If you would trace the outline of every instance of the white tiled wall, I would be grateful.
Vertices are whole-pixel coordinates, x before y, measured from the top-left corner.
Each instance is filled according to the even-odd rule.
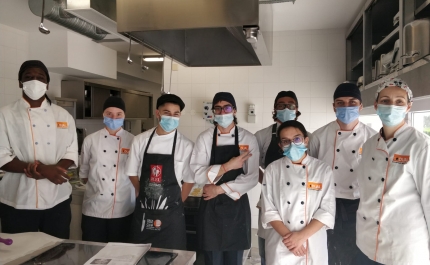
[[[334,90],[341,82],[345,81],[345,38],[343,29],[334,29],[332,30],[293,31],[275,32],[274,39],[273,66],[187,68],[179,65],[177,72],[173,70],[171,92],[180,96],[184,101],[186,105],[180,121],[180,131],[194,141],[200,133],[211,125],[203,120],[202,101],[211,101],[215,93],[221,91],[228,91],[234,95],[237,105],[238,111],[237,115],[240,126],[254,133],[258,130],[268,126],[273,123],[272,114],[274,100],[278,92],[282,90],[291,90],[295,92],[298,98],[300,110],[302,114],[299,119],[310,133],[336,118],[332,108],[332,98]],[[248,104],[256,104],[257,123],[246,123]],[[251,206],[256,204],[259,197],[260,189],[259,185],[249,193]],[[165,78],[165,89],[168,90],[170,78],[170,62],[166,61]],[[257,223],[257,210],[252,206],[253,228]]]
[[[0,108],[13,102],[20,98],[22,95],[22,91],[19,87],[18,78],[18,72],[20,67],[23,62],[33,58],[29,58],[29,33],[24,32],[2,24],[0,24]],[[61,82],[62,76],[54,73],[50,73],[51,80],[47,94],[52,98],[60,96],[61,90]]]

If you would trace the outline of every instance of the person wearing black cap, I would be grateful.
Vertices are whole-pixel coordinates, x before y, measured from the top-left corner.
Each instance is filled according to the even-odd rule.
[[[177,130],[181,113],[185,106],[184,102],[178,96],[171,94],[165,94],[158,98],[156,105],[157,109],[155,114],[159,124],[154,128],[136,136],[132,145],[126,167],[126,172],[134,186],[137,198],[131,228],[131,243],[151,243],[152,247],[186,250],[186,234],[183,203],[189,194],[194,182],[193,175],[190,169],[190,158],[194,144]]]
[[[277,128],[284,122],[291,120],[296,120],[300,115],[298,100],[296,94],[292,91],[280,91],[277,95],[274,102],[274,109],[272,115],[272,117],[275,123],[259,131],[255,135],[258,143],[260,155],[259,164],[262,169],[265,169],[270,163],[283,157],[283,151],[279,146],[279,142],[276,136]],[[265,228],[264,230],[260,221],[258,222],[259,252],[261,260],[261,265],[265,265]],[[263,170],[259,169],[259,182],[262,183],[263,175]],[[257,207],[261,209],[261,201],[259,201]],[[311,135],[308,132],[308,137]]]
[[[211,128],[201,133],[196,141],[191,160],[191,167],[195,175],[195,182],[200,185],[204,185],[203,192],[203,199],[200,204],[197,230],[198,244],[205,253],[205,265],[242,265],[243,251],[250,248],[251,238],[251,213],[247,193],[258,184],[258,164],[259,154],[258,145],[254,135],[245,129],[236,126],[237,120],[235,116],[237,109],[233,95],[227,92],[219,92],[214,97],[212,103],[212,110],[215,115],[214,122],[216,128]]]
[[[104,103],[103,108],[104,128],[94,133],[87,136],[84,140],[81,150],[81,159],[79,176],[86,185],[82,209],[82,220],[81,224],[82,232],[82,238],[85,241],[102,242],[127,242],[129,234],[129,229],[135,204],[134,195],[134,188],[125,171],[126,160],[128,156],[134,136],[130,133],[122,128],[124,122],[126,109],[124,101],[118,97],[109,97]]]
[[[73,117],[64,109],[50,102],[46,95],[50,79],[46,66],[40,61],[33,60],[22,63],[18,76],[19,87],[23,89],[23,94],[22,98],[0,110],[0,169],[7,172],[0,183],[0,207],[2,231],[7,233],[35,232],[40,231],[61,238],[69,238],[71,215],[70,205],[72,188],[68,181],[70,177],[65,173],[69,167],[78,165],[78,149],[75,123]]]
[[[358,183],[358,169],[361,158],[362,146],[369,138],[376,134],[376,131],[369,127],[359,121],[359,112],[363,107],[361,101],[361,94],[358,87],[354,84],[350,83],[342,83],[336,88],[333,98],[334,101],[333,106],[337,119],[317,130],[313,133],[310,139],[309,150],[309,154],[314,157],[323,161],[332,166],[334,179],[337,212],[334,229],[327,232],[328,238],[329,264],[351,264],[352,260],[359,251],[356,245],[356,214],[359,204],[360,197]]]

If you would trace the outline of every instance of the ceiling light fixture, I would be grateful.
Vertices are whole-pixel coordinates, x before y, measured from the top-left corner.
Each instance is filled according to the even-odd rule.
[[[162,57],[144,57],[143,60],[147,62],[160,62],[164,61],[164,58]]]

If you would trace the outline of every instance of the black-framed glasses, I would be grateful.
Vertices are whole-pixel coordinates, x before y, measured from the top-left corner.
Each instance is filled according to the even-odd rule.
[[[296,105],[294,104],[286,103],[288,104],[281,103],[279,103],[275,105],[275,110],[283,110],[285,109],[294,110],[296,109]]]
[[[291,145],[291,143],[296,144],[294,145],[299,145],[303,143],[304,142],[304,138],[301,136],[297,136],[292,139],[293,140],[287,139],[281,139],[280,142],[283,147],[286,147]]]
[[[226,105],[224,106],[215,106],[212,110],[214,114],[221,114],[223,110],[224,112],[225,113],[229,113],[233,112],[234,108],[232,105]]]

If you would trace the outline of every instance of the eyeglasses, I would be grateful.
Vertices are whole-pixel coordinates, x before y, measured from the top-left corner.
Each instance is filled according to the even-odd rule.
[[[295,104],[291,104],[277,103],[279,104],[275,104],[275,109],[278,110],[282,110],[286,109],[286,108],[290,110],[294,110],[296,109],[296,105]]]
[[[296,144],[294,145],[299,145],[303,143],[304,142],[304,138],[301,136],[296,136],[293,140],[285,139],[280,140],[281,145],[284,147],[291,145],[291,143]]]
[[[224,106],[215,106],[212,110],[214,114],[221,114],[223,110],[224,112],[225,113],[229,113],[233,112],[234,108],[232,105],[226,105]]]

